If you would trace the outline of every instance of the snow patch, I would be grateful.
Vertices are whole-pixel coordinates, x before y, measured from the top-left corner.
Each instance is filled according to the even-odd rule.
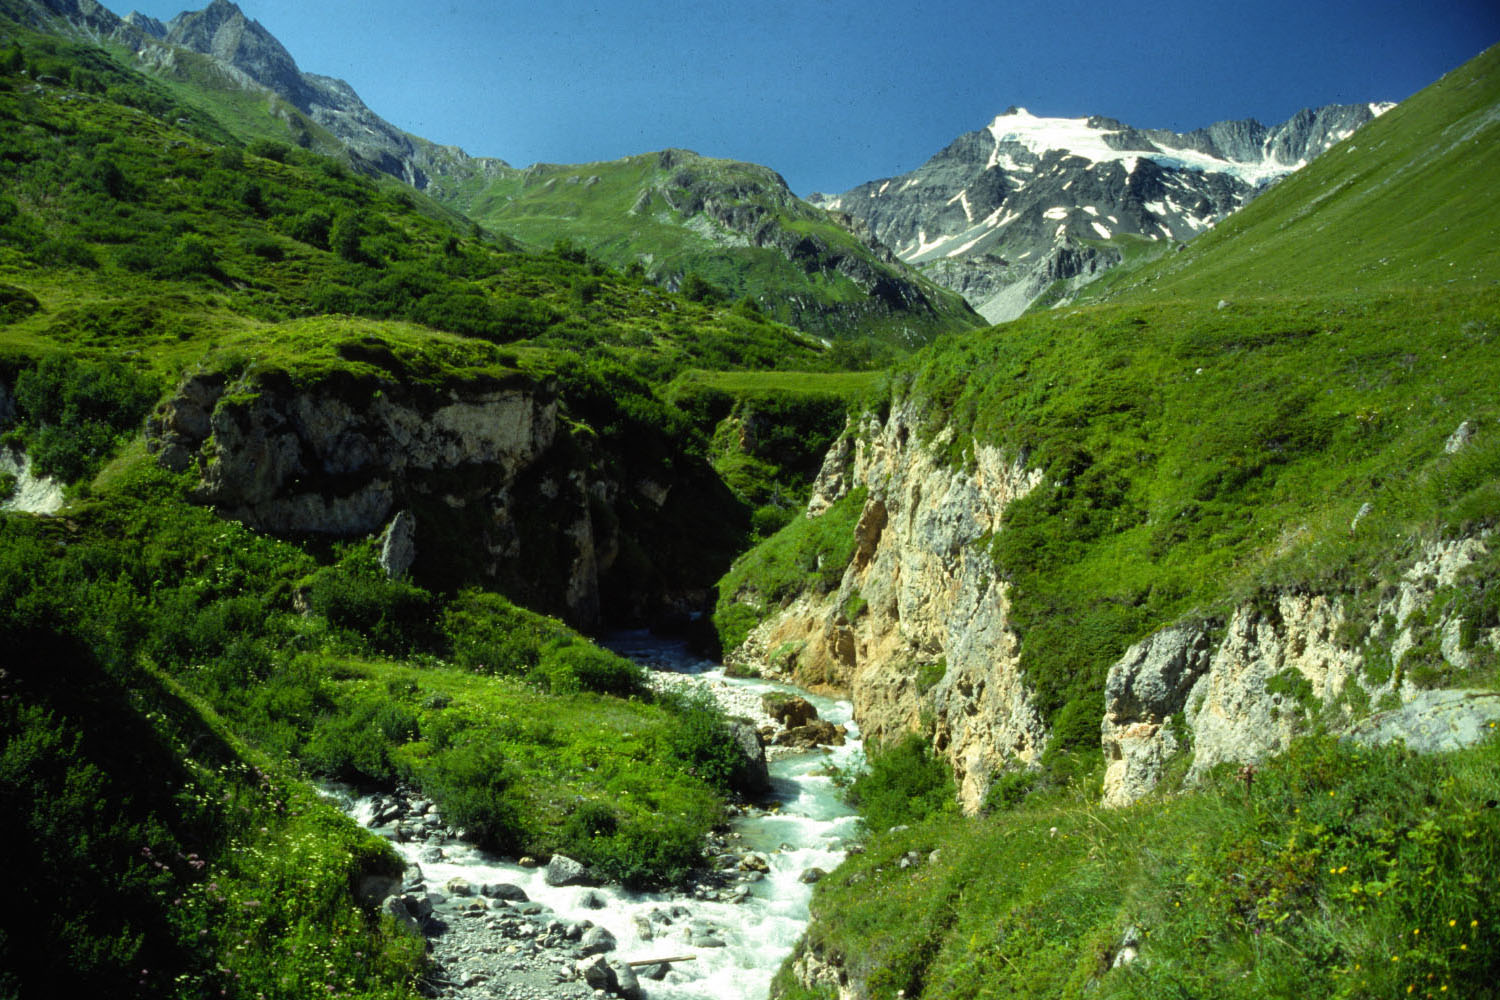
[[[1049,220],[1059,220],[1066,219],[1069,214],[1069,209],[1064,206],[1055,206],[1046,210],[1043,214],[1043,218]]]
[[[1097,207],[1089,205],[1091,206],[1082,206],[1083,211],[1093,217],[1098,217],[1099,213]]]
[[[956,202],[960,204],[965,213],[966,219],[971,225],[974,221],[973,212],[967,197],[967,191],[966,189],[959,192],[959,194],[948,200],[946,204],[951,205]]]
[[[946,253],[945,256],[950,257],[962,256],[975,247],[988,234],[984,233],[954,249]]]
[[[1112,235],[1111,231],[1100,223],[1096,221],[1090,223],[1095,232],[1099,235],[1101,239],[1110,239]]]
[[[1228,174],[1255,186],[1294,171],[1295,166],[1278,164],[1263,157],[1252,161],[1227,160],[1191,149],[1181,149],[1156,143],[1161,152],[1146,154],[1113,149],[1107,143],[1107,137],[1118,134],[1118,130],[1091,127],[1086,118],[1069,119],[1036,117],[1022,108],[995,118],[988,127],[996,145],[989,158],[990,165],[999,164],[1003,158],[1013,156],[1004,146],[1019,146],[1038,157],[1050,150],[1060,150],[1096,163],[1120,162],[1128,174],[1135,172],[1141,159],[1150,159],[1167,168]]]
[[[955,236],[940,235],[929,243],[926,234],[923,229],[918,235],[917,246],[902,255],[904,259],[911,260],[929,255],[946,244],[952,242]]]

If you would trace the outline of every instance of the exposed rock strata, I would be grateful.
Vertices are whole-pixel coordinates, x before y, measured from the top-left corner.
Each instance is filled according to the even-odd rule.
[[[804,686],[849,690],[860,732],[877,741],[922,728],[955,770],[964,807],[972,811],[980,806],[992,775],[1009,762],[1034,762],[1044,747],[1047,733],[1019,675],[1018,641],[1008,624],[1006,592],[977,541],[1002,529],[1005,508],[1036,485],[1040,475],[994,447],[973,445],[971,463],[963,469],[948,468],[938,457],[946,440],[931,448],[920,443],[917,414],[899,405],[883,423],[870,416],[830,452],[808,510],[815,517],[852,488],[865,487],[869,494],[856,528],[856,551],[838,589],[824,596],[805,595],[755,630],[735,657],[763,671],[784,674]],[[850,622],[844,610],[857,593],[866,609]]]
[[[1435,623],[1420,621],[1440,590],[1458,583],[1462,571],[1489,552],[1484,538],[1464,538],[1426,544],[1382,600],[1360,611],[1350,599],[1321,594],[1287,593],[1236,608],[1226,622],[1205,621],[1174,626],[1133,645],[1109,671],[1102,739],[1107,761],[1103,804],[1120,807],[1140,799],[1157,785],[1172,757],[1192,747],[1189,783],[1224,761],[1253,764],[1280,751],[1317,716],[1340,726],[1355,716],[1355,705],[1393,703],[1410,711],[1381,713],[1382,723],[1361,722],[1355,732],[1380,732],[1386,741],[1402,734],[1402,719],[1414,748],[1446,748],[1462,732],[1476,733],[1474,707],[1491,704],[1469,692],[1420,691],[1401,667],[1423,633],[1440,637],[1439,653],[1454,669],[1467,669],[1471,654],[1458,639],[1463,623],[1450,613]],[[1490,630],[1477,640],[1500,647],[1500,630]],[[1371,657],[1389,661],[1389,669],[1369,670]],[[1443,707],[1453,700],[1464,709],[1456,715]]]

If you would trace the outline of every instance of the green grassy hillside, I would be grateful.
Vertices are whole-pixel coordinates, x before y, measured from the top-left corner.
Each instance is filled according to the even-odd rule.
[[[635,668],[561,623],[464,584],[462,551],[417,579],[387,579],[367,538],[271,538],[192,502],[198,477],[164,471],[146,450],[141,420],[186,372],[228,374],[224,406],[249,405],[262,391],[428,395],[512,386],[557,400],[566,461],[591,462],[590,473],[657,462],[694,513],[665,529],[618,504],[595,513],[619,518],[639,574],[673,561],[709,578],[748,529],[749,508],[710,473],[710,436],[663,396],[670,380],[687,370],[830,366],[822,344],[756,313],[687,299],[615,271],[570,245],[531,255],[333,161],[265,138],[241,146],[236,130],[100,49],[0,26],[0,413],[5,447],[19,447],[67,486],[67,506],[55,517],[0,513],[0,771],[19,861],[13,889],[28,918],[0,929],[0,994],[32,996],[68,975],[108,996],[313,995],[415,996],[422,949],[354,893],[364,875],[391,875],[394,857],[319,798],[308,781],[335,776],[371,787],[412,784],[492,848],[543,855],[562,850],[631,885],[676,882],[700,862],[704,832],[722,821],[739,757],[714,706],[651,695]],[[543,559],[526,566],[527,580],[555,572]]]
[[[679,149],[602,163],[536,166],[453,182],[438,178],[431,189],[436,197],[490,228],[539,247],[567,238],[617,268],[637,268],[655,280],[704,295],[751,299],[763,313],[820,336],[875,340],[904,347],[924,343],[937,333],[975,328],[981,321],[957,295],[933,285],[889,255],[883,259],[822,211],[794,197],[773,170],[752,164],[707,158]]]
[[[1129,645],[1178,620],[1222,621],[1230,609],[1287,592],[1330,593],[1366,617],[1424,543],[1490,532],[1500,521],[1500,205],[1491,192],[1500,117],[1500,55],[1492,51],[1448,75],[1181,251],[1110,274],[1095,291],[1104,304],[1044,311],[976,335],[945,339],[896,366],[889,401],[921,412],[926,442],[962,468],[974,441],[998,445],[1046,474],[981,547],[1008,591],[1025,680],[1053,735],[1039,771],[1003,774],[991,788],[984,819],[954,816],[946,775],[921,767],[922,743],[895,745],[853,789],[874,828],[868,851],[818,887],[806,952],[841,965],[860,994],[872,997],[1493,995],[1496,858],[1466,846],[1483,837],[1496,744],[1439,760],[1416,760],[1396,750],[1367,753],[1311,736],[1247,783],[1222,767],[1205,788],[1108,814],[1097,811],[1105,673]],[[796,523],[736,564],[720,593],[759,592],[768,606],[829,582],[851,550],[857,506]],[[1430,629],[1396,660],[1365,635],[1337,638],[1363,650],[1370,681],[1397,675],[1419,687],[1500,685],[1500,656],[1481,642],[1468,670],[1451,665]],[[1436,599],[1476,631],[1495,627],[1500,561],[1491,553]],[[783,997],[834,996],[831,981],[808,992],[787,967],[777,989]],[[1309,728],[1371,710],[1352,691]],[[721,609],[720,634],[743,634],[744,602]],[[1466,420],[1474,436],[1457,452],[1445,444]],[[1127,942],[1141,959],[1115,969]]]

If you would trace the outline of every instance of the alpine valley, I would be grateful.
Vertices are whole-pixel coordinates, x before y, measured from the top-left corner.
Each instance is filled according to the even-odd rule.
[[[1322,106],[1275,127],[1228,121],[1184,134],[1008,110],[909,174],[800,200],[773,168],[668,148],[598,163],[517,167],[408,134],[370,110],[345,82],[304,72],[280,42],[228,0],[162,22],[82,0],[0,0],[0,806],[8,822],[9,904],[0,923],[0,996],[526,998],[1288,997],[1493,996],[1500,978],[1500,398],[1500,49],[1488,50],[1401,103]]]

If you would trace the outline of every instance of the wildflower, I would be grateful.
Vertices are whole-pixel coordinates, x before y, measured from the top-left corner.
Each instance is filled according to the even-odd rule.
[[[1473,928],[1477,928],[1478,923],[1477,919],[1472,919],[1470,925],[1471,929]]]
[[[1450,919],[1447,924],[1451,927],[1456,926],[1456,919]]]

